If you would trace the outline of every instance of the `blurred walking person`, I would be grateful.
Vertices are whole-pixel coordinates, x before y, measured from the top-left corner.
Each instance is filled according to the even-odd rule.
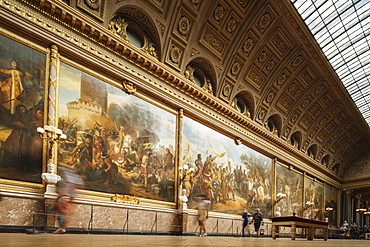
[[[58,214],[58,218],[59,228],[53,233],[58,234],[62,234],[66,233],[67,222],[67,218],[71,213],[70,207],[72,202],[76,195],[76,189],[82,189],[84,185],[84,182],[74,170],[73,167],[63,163],[58,163],[58,172],[62,179],[56,184],[58,197],[55,201],[55,208]]]
[[[199,233],[199,237],[203,237],[207,236],[205,225],[205,221],[209,218],[208,214],[211,202],[212,201],[207,200],[206,196],[204,195],[199,195],[198,198],[198,207],[197,205],[198,213],[198,222],[200,231]]]

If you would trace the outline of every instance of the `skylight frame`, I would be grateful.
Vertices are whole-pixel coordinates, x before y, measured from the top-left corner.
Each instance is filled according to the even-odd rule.
[[[313,35],[334,69],[358,108],[370,128],[370,65],[369,61],[370,51],[370,0],[291,0],[292,4],[297,10]],[[357,91],[353,89],[357,87]]]

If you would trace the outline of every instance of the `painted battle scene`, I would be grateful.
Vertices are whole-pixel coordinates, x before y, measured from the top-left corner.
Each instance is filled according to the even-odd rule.
[[[189,200],[188,207],[193,209],[196,205],[196,197],[200,194],[206,195],[211,202],[211,210],[218,212],[230,214],[242,214],[244,208],[248,208],[249,212],[254,212],[254,208],[260,208],[263,215],[267,218],[271,218],[271,178],[272,160],[269,158],[243,145],[236,145],[232,139],[221,134],[189,118],[185,118],[182,145],[182,165],[187,165],[195,170],[192,174],[184,178],[183,185]]]
[[[58,150],[58,161],[73,166],[84,180],[86,189],[90,190],[128,195],[166,201],[174,202],[174,167],[176,116],[135,96],[129,94],[71,66],[61,63],[60,70],[59,113],[59,122],[58,126],[67,136],[66,141],[60,144]]]
[[[304,208],[303,217],[309,218],[311,219],[324,220],[323,215],[322,209],[323,207],[323,185],[317,182],[312,179],[305,177],[304,182]],[[307,202],[315,203],[313,205],[307,208]]]
[[[328,218],[329,225],[334,226],[338,225],[337,224],[337,216],[336,218],[338,208],[337,207],[338,190],[330,188],[326,186],[324,186],[325,200],[325,206],[324,204],[325,213],[324,217],[327,218]]]
[[[39,183],[41,182],[42,156],[42,141],[36,130],[39,127],[43,126],[44,112],[44,93],[46,58],[45,54],[37,51],[1,35],[0,36],[0,138],[0,177],[8,179]]]
[[[276,204],[274,210],[277,211],[280,206],[280,210],[281,216],[289,216],[293,215],[293,212],[298,215],[302,216],[302,204],[303,182],[303,175],[298,173],[283,166],[276,163],[276,194],[281,193],[286,194],[286,197]]]

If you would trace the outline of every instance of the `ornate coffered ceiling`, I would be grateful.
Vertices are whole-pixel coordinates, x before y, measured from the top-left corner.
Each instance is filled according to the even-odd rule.
[[[274,0],[258,1],[253,0],[215,1],[187,0],[170,1],[141,0],[135,5],[146,12],[157,24],[161,37],[160,50],[170,52],[173,46],[181,53],[181,62],[175,64],[166,62],[165,53],[160,60],[169,67],[174,67],[181,73],[185,72],[187,64],[196,59],[202,59],[210,62],[216,75],[213,94],[231,106],[235,97],[239,94],[250,95],[251,111],[250,118],[262,126],[266,126],[269,118],[273,115],[277,120],[277,136],[290,143],[292,135],[298,137],[297,149],[311,158],[339,174],[357,158],[370,151],[370,132],[368,127],[317,44],[292,5],[289,1]],[[313,152],[309,152],[310,147],[314,147]],[[119,9],[114,4],[112,9]],[[120,2],[121,6],[126,2]]]
[[[240,124],[257,132],[262,128],[280,140],[276,145],[286,144],[306,161],[321,166],[330,172],[343,176],[350,165],[370,151],[370,130],[340,81],[298,14],[288,0],[217,0],[213,1],[199,0],[134,0],[96,1],[84,0],[72,1],[20,1],[32,5],[69,28],[129,60],[139,64],[150,73],[158,76],[165,81],[172,81],[177,87],[213,108],[221,109],[223,114],[235,119]],[[119,15],[132,18],[148,32],[148,36],[156,44],[155,57],[149,45],[147,51],[151,56],[146,57],[138,55],[128,49],[126,45],[115,41],[109,28],[111,21]],[[197,64],[206,70],[211,81],[211,90],[192,86],[192,81],[186,81],[189,64]],[[238,114],[235,99],[240,96],[244,98],[249,108],[248,114]],[[270,120],[274,125],[274,129],[269,126]],[[179,79],[170,74],[178,75]]]

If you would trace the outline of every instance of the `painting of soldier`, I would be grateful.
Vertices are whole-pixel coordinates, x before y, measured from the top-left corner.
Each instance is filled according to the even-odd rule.
[[[205,195],[211,202],[211,210],[224,213],[237,214],[241,214],[244,208],[260,207],[265,213],[266,218],[271,216],[271,178],[272,160],[265,156],[244,145],[236,145],[233,139],[229,138],[206,126],[189,118],[185,118],[183,127],[184,131],[182,140],[183,146],[181,163],[189,166],[194,172],[183,179],[183,186],[189,199],[188,206],[192,208],[196,207],[196,199],[197,195],[201,194]]]
[[[323,191],[323,184],[320,183],[311,178],[305,176],[304,181],[304,208],[303,217],[307,218],[320,220],[324,220],[322,211],[324,198],[322,197],[324,196]]]
[[[279,164],[276,164],[276,194],[281,193],[286,195],[286,197],[275,205],[275,209],[280,206],[281,212],[281,216],[290,216],[294,213],[302,216],[302,206],[303,180],[303,174],[299,173],[295,171]]]
[[[45,63],[46,59],[45,54],[28,47],[7,37],[0,35],[0,145],[0,177],[10,179],[32,182],[41,182],[42,154],[42,142],[36,131],[37,127],[43,126],[44,108]]]
[[[123,91],[93,76],[83,72],[69,65],[61,63],[60,95],[65,95],[59,99],[59,121],[58,128],[62,128],[67,137],[66,141],[60,144],[58,153],[60,161],[73,166],[84,180],[86,189],[90,190],[127,195],[174,202],[174,164],[176,119],[175,115],[139,97],[127,94]]]

